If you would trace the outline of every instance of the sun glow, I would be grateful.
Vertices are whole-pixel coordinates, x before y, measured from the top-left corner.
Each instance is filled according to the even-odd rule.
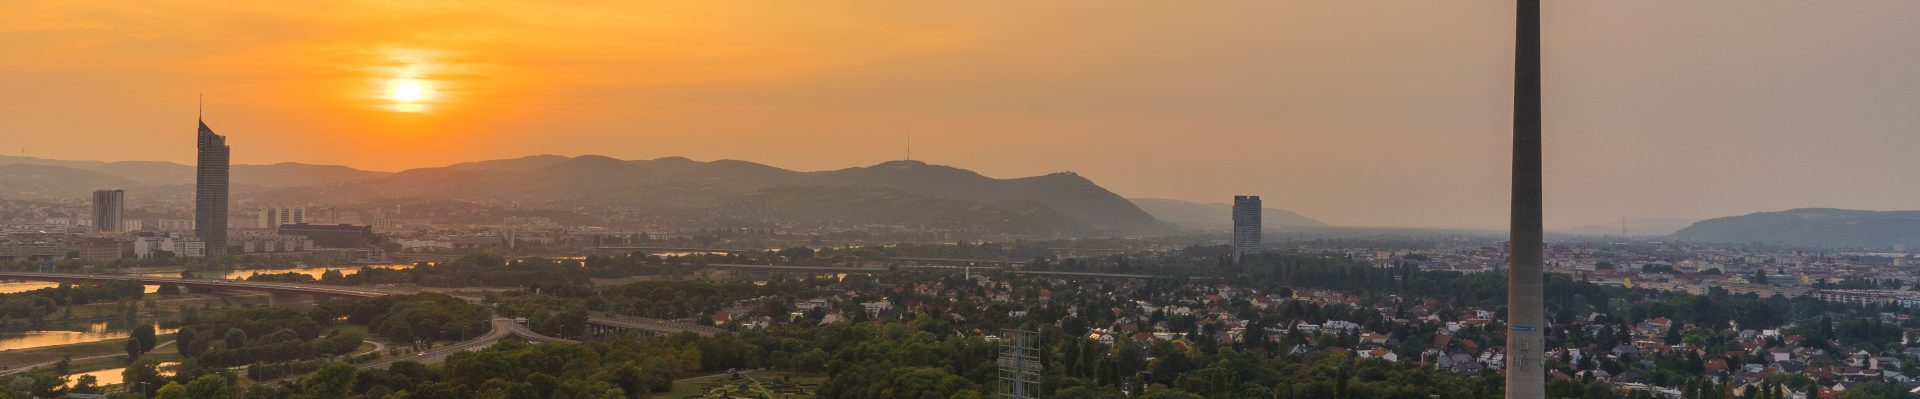
[[[427,109],[426,102],[432,99],[435,94],[431,82],[415,78],[396,78],[387,81],[386,97],[391,103],[391,108],[396,111],[403,112],[423,112]]]

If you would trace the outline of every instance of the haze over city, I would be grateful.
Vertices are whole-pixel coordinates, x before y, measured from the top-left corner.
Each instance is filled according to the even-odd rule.
[[[1914,168],[1920,98],[1920,1],[1239,1],[1197,3],[653,2],[462,1],[291,3],[29,1],[0,3],[0,377],[0,399],[648,399],[1372,399],[1920,399],[1920,196]]]
[[[360,2],[319,8],[284,4],[27,2],[0,9],[0,81],[5,153],[64,159],[191,161],[194,152],[176,133],[187,127],[203,92],[208,119],[237,146],[234,164],[301,162],[388,171],[545,153],[647,159],[666,156],[746,160],[799,170],[836,169],[904,158],[910,134],[913,158],[1007,178],[1073,170],[1122,195],[1219,202],[1239,193],[1265,194],[1269,203],[1341,225],[1504,228],[1509,28],[1506,4],[1343,1],[1212,4],[923,4],[819,3],[526,4],[485,2]],[[1920,207],[1920,186],[1903,162],[1918,147],[1920,55],[1910,50],[1920,3],[1905,1],[1612,1],[1560,3],[1546,11],[1547,187],[1548,227],[1659,217],[1704,218],[1801,207],[1896,210]]]

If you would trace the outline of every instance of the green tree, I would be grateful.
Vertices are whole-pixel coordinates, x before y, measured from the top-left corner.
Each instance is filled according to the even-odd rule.
[[[125,341],[124,349],[130,362],[138,359],[140,355],[144,353],[139,341],[136,339],[129,339]]]
[[[357,370],[351,365],[335,362],[327,365],[301,379],[299,383],[300,391],[308,396],[320,399],[345,399],[353,387]]]
[[[142,324],[134,328],[131,333],[130,339],[138,342],[142,353],[149,352],[157,346],[157,336],[154,327],[150,324]]]
[[[72,374],[72,358],[71,354],[65,354],[53,367],[54,373],[60,375],[67,375]]]
[[[152,395],[154,390],[160,388],[165,381],[157,368],[158,363],[150,360],[142,360],[129,365],[122,373],[123,384],[131,391],[139,392],[143,395]]]
[[[176,332],[175,339],[175,348],[182,356],[189,357],[194,357],[199,354],[196,346],[197,334],[193,328],[181,328]]]
[[[155,399],[199,399],[188,395],[186,386],[177,382],[170,382],[158,389],[153,397]]]
[[[248,334],[243,330],[236,327],[227,331],[224,337],[225,344],[227,349],[238,349],[246,347],[248,340]]]
[[[209,373],[199,376],[186,386],[186,398],[205,399],[233,399],[237,397],[237,389],[230,386],[225,378],[218,374]]]
[[[83,375],[74,382],[72,387],[67,390],[71,393],[90,394],[98,394],[105,391],[98,385],[98,378],[92,375]]]

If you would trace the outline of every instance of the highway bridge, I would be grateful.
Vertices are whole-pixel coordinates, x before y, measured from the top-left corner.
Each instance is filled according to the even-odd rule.
[[[1024,267],[1029,262],[1018,260],[987,259],[946,258],[925,257],[890,257],[889,261],[922,265],[972,266],[973,267]]]
[[[664,247],[630,246],[602,246],[592,248],[595,252],[606,253],[707,253],[744,254],[765,252],[767,250],[755,250],[708,248]]]
[[[887,269],[809,266],[752,265],[740,264],[707,264],[706,268],[738,269],[777,272],[834,273],[878,273],[890,271]],[[1156,278],[1175,278],[1173,276],[1138,274],[1083,272],[1010,270],[1012,274],[1071,277],[1116,278],[1151,279]],[[905,270],[961,270],[976,269],[981,272],[992,270],[1006,270],[1000,267],[984,266],[920,265],[900,265],[899,268]]]
[[[886,269],[843,267],[815,266],[756,265],[750,264],[707,264],[703,267],[710,268],[739,269],[747,269],[769,271],[805,272],[820,273],[872,273],[889,271]]]
[[[599,333],[612,332],[608,329],[614,329],[643,332],[654,335],[665,335],[683,332],[692,332],[701,336],[712,336],[725,330],[714,327],[674,321],[635,317],[601,312],[597,312],[590,315],[589,322],[601,329]]]

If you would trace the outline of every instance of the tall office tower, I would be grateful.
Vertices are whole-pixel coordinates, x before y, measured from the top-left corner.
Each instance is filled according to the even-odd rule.
[[[1507,398],[1526,399],[1545,398],[1544,345],[1543,261],[1542,130],[1540,0],[1517,0],[1516,29],[1510,222],[1509,295],[1505,393]]]
[[[1235,262],[1239,261],[1242,255],[1249,253],[1256,253],[1262,251],[1262,202],[1259,196],[1235,196],[1232,210],[1233,232],[1233,244],[1232,248]]]
[[[297,224],[308,223],[304,207],[264,207],[260,208],[258,220],[256,226],[260,228],[276,228],[281,225],[290,224]]]
[[[205,243],[205,256],[210,257],[224,256],[227,248],[229,168],[230,150],[223,137],[215,133],[201,120],[199,124],[197,140],[198,153],[195,198],[195,223],[197,236]]]
[[[124,190],[97,190],[93,192],[92,203],[92,224],[96,232],[123,232],[127,230],[123,222],[124,208]]]

